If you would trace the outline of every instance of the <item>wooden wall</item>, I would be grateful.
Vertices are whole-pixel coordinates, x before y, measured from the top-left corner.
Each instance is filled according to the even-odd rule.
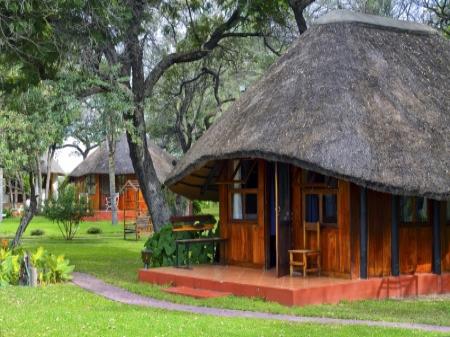
[[[120,196],[119,201],[119,210],[123,210],[125,206],[127,209],[134,208],[136,197],[138,198],[139,211],[146,211],[147,207],[145,201],[141,192],[140,191],[137,197],[135,192],[130,189]],[[92,210],[105,210],[105,198],[110,195],[102,194],[101,183],[101,175],[97,174],[95,177],[95,184],[96,186],[94,194],[89,195],[89,199],[92,204]],[[74,182],[78,193],[85,193],[86,176],[74,178]],[[126,175],[126,180],[138,180],[134,174]],[[127,205],[125,205],[125,200],[126,202]]]
[[[320,247],[321,251],[321,263],[323,273],[331,276],[350,277],[351,264],[350,247],[350,183],[343,181],[338,181],[337,205],[338,211],[338,227],[324,226],[321,227]],[[303,248],[302,184],[301,174],[301,169],[297,168],[293,168],[292,177],[292,201],[293,223],[292,229],[293,239],[293,249],[299,249]],[[310,233],[307,242],[308,247],[316,247],[316,245],[314,233]]]
[[[368,277],[390,276],[391,272],[391,236],[392,196],[389,194],[368,190],[367,206],[368,210]],[[399,223],[399,248],[400,274],[423,273],[431,272],[432,260],[432,242],[431,209],[429,209],[429,223],[416,225]],[[359,253],[359,227],[360,221],[359,214],[359,198],[360,188],[352,183],[350,189],[352,234],[351,238],[352,246],[352,277],[355,278],[359,277],[360,256]],[[450,268],[450,246],[447,246],[448,255],[443,252],[443,258],[446,257]]]
[[[391,201],[391,195],[389,194],[377,192],[372,190],[368,190],[367,198],[368,224],[368,260],[367,264],[369,277],[378,277],[390,275],[391,271]]]
[[[359,206],[360,189],[357,185],[344,181],[338,181],[338,227],[325,226],[321,227],[321,237],[322,265],[323,273],[330,276],[359,278],[360,272],[359,233],[360,227]],[[260,190],[258,196],[258,219],[254,221],[231,221],[229,214],[229,195],[227,185],[219,185],[220,205],[221,236],[228,239],[224,253],[226,263],[246,266],[261,267],[265,265],[267,239],[266,235],[268,223],[265,211],[268,207],[264,196],[265,176],[265,161],[259,160],[259,168]],[[391,237],[392,195],[368,189],[367,197],[368,217],[368,277],[375,277],[389,276],[391,272]],[[429,223],[413,226],[399,223],[399,248],[400,270],[401,274],[418,273],[426,273],[431,272],[432,259],[432,224],[431,209],[429,209]],[[302,181],[300,168],[291,167],[292,179],[292,248],[297,249],[303,248]],[[446,203],[442,202],[441,209],[442,249],[442,271],[450,271],[450,223],[446,223],[445,216]],[[314,238],[309,237],[308,246],[314,246]]]
[[[265,172],[265,162],[259,159],[258,168],[259,189],[258,194],[258,216],[256,221],[240,221],[232,220],[229,214],[230,210],[228,206],[229,198],[227,185],[219,185],[220,222],[220,229],[221,237],[228,239],[223,253],[225,256],[225,262],[230,264],[253,267],[263,267],[265,262],[265,204],[264,198]]]

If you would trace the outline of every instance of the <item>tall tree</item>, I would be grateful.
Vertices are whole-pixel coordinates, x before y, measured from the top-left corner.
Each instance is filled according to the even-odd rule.
[[[212,57],[217,49],[230,48],[233,38],[263,37],[267,35],[274,22],[285,19],[286,2],[251,1],[196,1],[176,2],[154,1],[149,3],[138,0],[129,0],[118,9],[110,4],[107,9],[101,8],[102,12],[114,13],[117,9],[119,14],[108,16],[108,21],[104,20],[97,7],[86,6],[83,10],[83,14],[77,17],[82,22],[77,25],[90,36],[101,36],[86,54],[91,62],[85,68],[94,73],[103,83],[91,87],[82,94],[87,95],[109,90],[111,80],[131,96],[134,105],[132,111],[123,116],[128,121],[134,126],[134,132],[127,132],[131,159],[156,228],[169,221],[170,212],[161,194],[161,186],[157,178],[151,158],[147,151],[146,126],[144,108],[147,101],[153,99],[156,86],[165,73],[175,65],[193,63]],[[106,58],[110,68],[118,69],[118,76],[113,78],[103,75],[99,63]]]
[[[0,132],[2,136],[0,140],[0,151],[1,165],[10,170],[24,172],[28,180],[30,203],[22,217],[13,242],[13,246],[17,246],[20,242],[24,232],[37,211],[40,204],[40,196],[37,191],[42,179],[42,173],[40,169],[41,158],[51,144],[58,144],[61,140],[62,130],[71,120],[70,116],[78,111],[71,106],[69,98],[60,96],[57,87],[48,83],[43,82],[38,85],[30,88],[23,92],[19,91],[9,94],[2,102],[0,109]]]

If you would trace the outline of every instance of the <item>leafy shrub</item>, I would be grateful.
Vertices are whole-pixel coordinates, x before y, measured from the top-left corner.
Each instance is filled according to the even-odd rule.
[[[172,225],[169,224],[162,227],[159,232],[154,233],[145,243],[145,248],[151,251],[150,267],[170,266],[176,264],[176,248],[175,239],[183,239],[205,237],[210,237],[214,235],[213,231],[208,231],[207,233],[193,232],[178,232],[175,234],[172,230]],[[211,262],[214,257],[214,252],[211,244],[191,244],[190,249],[190,264],[199,264]],[[179,264],[185,264],[187,260],[187,252],[184,245],[179,245]]]
[[[89,229],[88,227],[87,234],[101,234],[102,232],[101,228],[97,227],[90,227]]]
[[[4,209],[4,216],[5,218],[9,218],[13,216],[13,212],[11,208],[8,208]]]
[[[72,279],[72,273],[74,266],[69,265],[69,261],[65,259],[63,255],[57,256],[49,253],[40,246],[34,253],[28,253],[22,250],[14,250],[0,249],[0,287],[10,285],[18,285],[20,280],[21,275],[24,275],[25,271],[22,263],[26,253],[30,258],[31,266],[36,268],[37,273],[38,283],[43,285],[52,283],[56,283],[68,281]]]
[[[57,223],[60,230],[65,240],[72,240],[76,234],[79,227],[79,225],[83,218],[90,214],[90,209],[88,201],[84,198],[79,198],[73,184],[65,184],[59,189],[58,198],[57,200],[50,199],[45,203],[44,214],[51,220]]]
[[[195,201],[192,201],[192,211],[194,215],[202,214],[201,213],[202,211],[201,202],[197,200],[193,200]]]
[[[40,229],[35,229],[31,231],[30,235],[33,236],[41,236],[45,234],[45,231]]]

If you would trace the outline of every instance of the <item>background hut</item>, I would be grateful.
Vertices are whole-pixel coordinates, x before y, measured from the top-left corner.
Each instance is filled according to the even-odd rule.
[[[103,219],[108,219],[110,216],[109,212],[100,212],[106,210],[106,198],[109,197],[109,179],[108,150],[107,143],[103,142],[99,147],[72,171],[69,175],[71,180],[75,182],[79,192],[87,195],[96,214],[96,218]],[[137,208],[138,211],[146,211],[147,207],[140,191],[136,192],[135,188],[128,188],[125,186],[136,186],[137,180],[129,153],[129,147],[125,133],[118,140],[116,144],[115,161],[116,187],[116,193],[120,193],[118,207],[119,211],[128,208]],[[148,149],[153,161],[154,166],[159,180],[163,182],[170,171],[173,167],[174,158],[150,140],[147,140],[148,144]],[[119,212],[119,217],[121,216],[121,212]]]

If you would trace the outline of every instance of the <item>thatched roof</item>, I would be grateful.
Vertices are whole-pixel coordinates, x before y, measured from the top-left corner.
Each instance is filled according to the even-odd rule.
[[[71,172],[68,176],[75,177],[84,176],[90,174],[108,174],[108,147],[106,142],[103,142],[100,146]],[[147,139],[148,147],[159,180],[163,182],[173,167],[174,159],[175,158],[162,149],[149,139]],[[130,156],[128,142],[125,134],[123,134],[116,143],[115,164],[116,175],[134,174],[134,170]]]
[[[450,197],[450,42],[428,27],[389,19],[342,12],[324,18],[302,35],[279,60],[269,68],[265,76],[252,87],[226,112],[221,116],[178,163],[166,182],[172,190],[192,198],[218,199],[217,190],[211,189],[201,193],[201,189],[215,161],[228,158],[252,157],[285,162],[347,180],[377,190],[408,195],[420,195],[440,199]]]
[[[60,165],[55,158],[53,158],[51,168],[51,173],[56,174],[54,175],[59,175],[63,176],[67,174],[66,173]],[[43,175],[45,175],[47,171],[47,156],[45,155],[46,156],[42,156],[40,160],[41,171]]]

